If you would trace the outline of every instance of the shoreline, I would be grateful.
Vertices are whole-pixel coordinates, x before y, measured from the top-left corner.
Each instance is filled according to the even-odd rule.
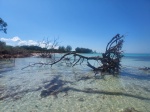
[[[34,55],[32,54],[13,54],[15,55],[9,54],[0,54],[0,59],[6,59],[15,58],[19,58],[30,57]]]

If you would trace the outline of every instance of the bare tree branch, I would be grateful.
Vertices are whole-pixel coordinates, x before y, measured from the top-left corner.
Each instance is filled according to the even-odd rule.
[[[57,47],[59,42],[58,43],[58,38],[54,38],[54,40],[52,41],[47,38],[46,41],[44,38],[41,44],[43,44],[45,49],[45,51],[43,51],[41,55],[40,56],[40,57],[45,58],[52,58],[52,54],[54,49]],[[40,43],[39,44],[40,46]],[[54,56],[53,55],[53,57],[54,57]]]
[[[122,56],[123,51],[121,51],[123,43],[124,42],[123,39],[124,36],[123,35],[121,36],[118,34],[112,38],[108,43],[106,47],[106,49],[105,53],[102,53],[102,57],[99,56],[91,57],[84,56],[75,52],[70,52],[65,54],[59,59],[51,63],[50,62],[48,63],[36,63],[29,65],[28,66],[23,68],[24,69],[31,66],[38,65],[50,65],[52,66],[63,60],[67,60],[71,65],[72,63],[72,67],[78,64],[80,64],[80,65],[84,62],[86,61],[88,67],[89,67],[94,70],[92,71],[108,72],[112,74],[117,73],[119,73],[120,67],[121,66],[120,62],[123,55]],[[92,60],[96,61],[99,65],[98,67],[93,66],[89,61]],[[57,40],[54,40],[53,45],[57,45]],[[72,61],[69,57],[68,59],[67,56],[72,56],[73,58],[73,60]]]

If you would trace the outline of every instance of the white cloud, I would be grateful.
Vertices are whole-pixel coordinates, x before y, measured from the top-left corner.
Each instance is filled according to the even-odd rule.
[[[11,45],[14,46],[19,45],[17,46],[24,45],[38,45],[38,42],[37,42],[33,40],[22,40],[17,36],[10,38],[0,38],[0,41],[2,41],[6,42],[7,45]]]
[[[1,41],[5,41],[6,42],[11,41],[16,42],[17,41],[21,41],[21,39],[17,36],[16,36],[12,38],[0,38]]]
[[[36,45],[41,47],[44,48],[46,47],[47,49],[46,45],[45,43],[44,45],[45,41],[41,42],[43,41],[39,42],[32,40],[22,40],[17,36],[14,37],[10,38],[0,38],[0,41],[2,41],[6,42],[7,45],[18,46],[27,45],[31,46],[29,45],[35,45],[36,47]],[[49,43],[48,47],[49,45],[49,48],[52,44],[53,43]],[[58,47],[59,46],[54,47],[57,49]]]
[[[16,36],[11,39],[11,40],[15,42],[17,41],[21,41],[21,39],[17,36]]]
[[[4,38],[0,38],[0,41],[5,41],[5,42],[9,40],[10,39]]]
[[[27,45],[27,41],[20,41],[19,40],[18,45]]]
[[[43,48],[45,47],[45,44],[43,42],[39,42],[39,46]]]
[[[38,45],[38,42],[32,40],[28,40],[28,45]]]
[[[18,45],[30,45],[28,46],[32,45],[36,45],[34,46],[38,45],[38,42],[37,42],[33,40],[20,40],[18,43]]]

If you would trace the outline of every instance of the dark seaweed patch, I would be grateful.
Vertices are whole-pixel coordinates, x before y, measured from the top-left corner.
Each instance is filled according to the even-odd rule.
[[[67,81],[65,81],[61,80],[59,75],[57,76],[55,76],[49,83],[44,86],[44,90],[42,90],[40,96],[43,97],[41,98],[46,97],[50,95],[54,95],[56,98],[58,93],[59,94],[61,92],[65,92],[67,95],[68,88],[64,88],[63,86],[68,83],[73,84],[73,82]]]

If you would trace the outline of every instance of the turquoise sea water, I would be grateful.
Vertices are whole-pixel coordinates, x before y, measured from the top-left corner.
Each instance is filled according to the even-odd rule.
[[[122,59],[122,68],[119,75],[116,77],[107,74],[103,77],[99,74],[95,75],[92,70],[85,65],[87,64],[78,65],[74,67],[70,67],[63,63],[59,63],[53,66],[37,66],[29,67],[23,70],[20,70],[24,67],[30,64],[37,62],[50,62],[50,59],[45,59],[32,57],[28,58],[19,58],[15,60],[15,64],[16,65],[4,62],[1,62],[0,67],[0,112],[123,112],[128,108],[142,112],[150,112],[150,75],[150,71],[143,71],[138,69],[141,67],[150,67],[150,54],[126,54]],[[89,56],[96,56],[101,54],[83,54]],[[98,66],[96,62],[91,62],[94,64]]]

